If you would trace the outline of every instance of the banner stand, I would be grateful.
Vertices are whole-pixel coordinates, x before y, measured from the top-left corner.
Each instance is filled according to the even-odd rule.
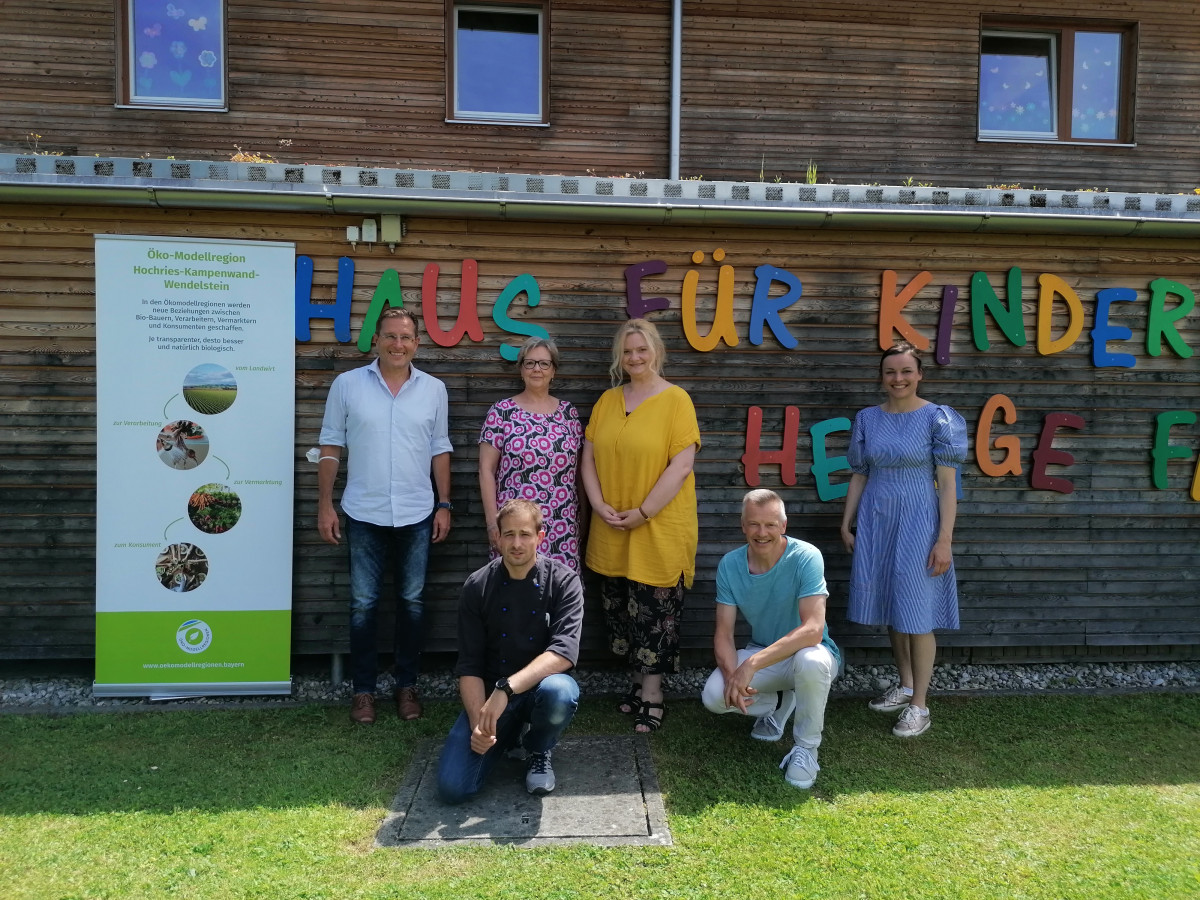
[[[93,696],[171,698],[217,695],[289,694],[295,441],[294,247],[291,243],[166,237],[95,235],[97,360],[96,671]]]

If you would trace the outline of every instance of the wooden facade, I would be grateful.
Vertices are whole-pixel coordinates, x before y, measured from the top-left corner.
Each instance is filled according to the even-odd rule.
[[[876,401],[877,326],[886,270],[896,272],[897,290],[929,271],[930,279],[903,312],[927,338],[936,333],[946,287],[957,289],[948,364],[931,366],[925,394],[960,409],[973,432],[957,538],[964,629],[942,640],[950,656],[1007,659],[1195,655],[1200,646],[1196,501],[1190,498],[1198,429],[1178,424],[1165,489],[1152,485],[1151,455],[1158,413],[1200,411],[1196,356],[1146,350],[1152,282],[1161,278],[1200,291],[1200,253],[1187,230],[1133,232],[1138,216],[1200,216],[1193,165],[1200,21],[1182,0],[1072,0],[1055,6],[1054,16],[1131,23],[1136,37],[1133,143],[1120,145],[979,141],[977,131],[980,37],[986,16],[1029,14],[1025,3],[687,0],[682,5],[680,177],[690,180],[663,186],[657,222],[616,211],[636,204],[624,185],[669,174],[671,1],[551,0],[549,124],[544,127],[446,122],[446,1],[314,0],[303,5],[227,0],[228,111],[118,108],[118,0],[62,0],[52,6],[4,4],[0,17],[0,154],[26,154],[0,181],[0,657],[87,657],[93,655],[95,468],[94,233],[292,241],[316,266],[315,300],[333,300],[338,257],[353,256],[355,335],[382,272],[397,269],[407,305],[422,306],[421,275],[429,262],[442,267],[437,306],[444,326],[457,315],[461,261],[478,260],[484,342],[441,348],[426,338],[417,363],[447,381],[452,401],[456,516],[452,540],[436,549],[430,578],[431,646],[452,650],[451,610],[460,580],[485,557],[475,478],[477,430],[489,403],[516,391],[514,372],[500,360],[491,304],[513,277],[529,272],[541,287],[541,304],[512,311],[547,328],[564,349],[559,392],[586,411],[605,386],[609,335],[626,314],[626,266],[661,259],[669,270],[646,280],[648,294],[671,300],[659,319],[671,353],[668,375],[693,393],[705,441],[698,463],[702,552],[684,631],[687,650],[707,659],[712,580],[719,555],[736,544],[749,410],[763,410],[763,449],[778,449],[788,406],[799,410],[795,485],[784,484],[779,465],[761,467],[761,484],[783,490],[792,532],[814,541],[827,556],[833,633],[857,660],[882,652],[884,636],[845,622],[847,560],[836,535],[842,503],[820,501],[813,482],[811,427]],[[152,160],[228,161],[237,148],[291,164],[285,179],[307,190],[343,164],[426,172],[531,173],[604,176],[608,188],[568,213],[504,214],[504,180],[490,212],[414,190],[421,206],[402,209],[398,197],[413,181],[358,181],[378,188],[371,211],[404,212],[407,234],[397,251],[345,243],[345,228],[363,220],[319,205],[270,206],[252,180],[226,184],[223,200],[185,200],[192,163],[170,209],[153,209]],[[310,342],[297,344],[294,650],[305,654],[346,649],[346,551],[318,544],[314,527],[315,471],[302,454],[315,443],[325,394],[334,375],[366,360],[318,319]],[[846,185],[991,185],[1149,192],[1103,204],[1071,198],[1053,221],[972,233],[971,226],[929,228],[930,207],[895,208],[885,230],[875,219],[884,189],[851,194]],[[737,344],[700,353],[684,337],[681,288],[686,271],[699,271],[699,333],[707,332],[715,301],[718,247],[734,270]],[[1043,356],[1036,348],[1039,274],[1058,275],[1083,300],[1084,332],[1069,349]],[[785,269],[803,283],[803,297],[781,315],[798,346],[789,350],[769,330],[761,347],[748,340],[757,266]],[[972,335],[972,276],[982,271],[1003,303],[1008,272],[1019,267],[1026,345],[1017,346],[988,318],[988,351]],[[1012,398],[1018,419],[992,432],[1020,439],[1022,475],[985,476],[973,454],[982,405],[996,393]],[[1111,320],[1131,328],[1134,368],[1094,366],[1090,339],[1101,290],[1130,287],[1137,302],[1114,304]],[[1049,472],[1073,482],[1073,494],[1031,489],[1028,476],[1046,415],[1077,412],[1085,427],[1059,430],[1052,447],[1074,454],[1075,465]],[[821,216],[801,215],[810,161],[848,226],[816,229]],[[93,157],[134,158],[133,175],[108,192]],[[1200,348],[1198,313],[1173,323],[1186,347]],[[34,153],[66,153],[61,171],[33,175]],[[762,206],[758,218],[724,214],[728,198]],[[689,212],[670,219],[671,200],[703,186]],[[598,616],[592,615],[587,652],[598,653]],[[832,432],[827,453],[843,452],[846,432]],[[1128,214],[1127,236],[1107,226]]]
[[[281,162],[549,173],[668,176],[671,6],[668,0],[552,0],[550,125],[546,128],[445,122],[445,0],[384,4],[369,0],[317,0],[301,5],[228,1],[229,111],[209,112],[116,108],[116,0],[64,0],[49,10],[38,4],[5,5],[0,43],[0,96],[5,97],[0,153],[40,149],[85,155],[226,159],[238,149],[275,155]],[[896,184],[908,179],[945,186],[1009,184],[1071,190],[1086,188],[1190,192],[1196,185],[1192,149],[1200,90],[1196,74],[1200,26],[1192,4],[1176,0],[1072,0],[1054,5],[1053,16],[1137,23],[1133,144],[1121,146],[978,141],[976,125],[980,31],[985,15],[1030,14],[1025,4],[972,1],[880,4],[858,0],[805,3],[690,0],[683,3],[680,176],[710,180],[803,181],[810,161],[822,182]]]
[[[684,628],[685,645],[695,659],[707,658],[715,566],[721,554],[739,543],[738,510],[747,482],[742,463],[750,408],[763,410],[763,450],[780,449],[786,406],[799,410],[795,485],[784,485],[779,464],[760,467],[761,485],[779,489],[788,504],[790,532],[816,543],[826,556],[833,633],[856,660],[870,657],[886,638],[844,621],[848,561],[837,537],[842,501],[821,502],[813,480],[811,426],[877,402],[878,327],[884,270],[896,271],[900,288],[926,270],[933,276],[904,310],[915,329],[933,338],[947,285],[958,288],[948,366],[930,365],[924,395],[955,406],[967,420],[973,449],[963,469],[964,496],[955,536],[964,628],[941,639],[951,657],[1014,659],[1191,655],[1200,645],[1197,552],[1200,505],[1188,495],[1198,454],[1171,462],[1165,491],[1151,484],[1151,448],[1160,411],[1200,411],[1200,384],[1195,361],[1166,348],[1155,358],[1145,353],[1149,283],[1161,277],[1200,291],[1200,255],[1193,240],[939,233],[573,224],[408,217],[405,240],[392,256],[384,246],[349,248],[344,229],[361,218],[283,213],[11,205],[0,207],[0,455],[0,486],[5,514],[0,521],[0,657],[91,656],[94,607],[94,233],[289,240],[315,264],[314,300],[333,300],[339,256],[354,258],[354,336],[384,270],[399,272],[406,306],[422,309],[421,275],[429,262],[441,266],[437,310],[444,329],[457,317],[462,260],[477,259],[483,342],[441,348],[425,337],[417,364],[446,381],[451,397],[455,515],[452,538],[435,550],[429,582],[430,647],[453,649],[453,605],[462,577],[486,559],[475,475],[477,431],[489,404],[516,391],[515,372],[498,356],[499,343],[518,340],[492,322],[492,302],[515,275],[529,272],[542,289],[537,308],[516,304],[510,314],[543,325],[562,346],[563,362],[556,390],[586,412],[605,386],[610,336],[627,314],[625,268],[655,258],[670,268],[646,283],[671,306],[654,314],[669,348],[668,376],[688,389],[697,405],[704,445],[697,464],[702,546]],[[312,341],[297,344],[294,652],[323,653],[346,649],[346,549],[322,545],[315,532],[316,469],[302,455],[316,443],[326,390],[336,374],[368,360],[352,345],[335,342],[330,321],[314,320]],[[736,346],[696,351],[684,336],[680,296],[685,272],[699,271],[698,332],[707,333],[715,302],[718,247],[735,271]],[[1081,337],[1063,352],[1043,356],[1036,350],[1038,275],[1058,274],[1079,294],[1086,314]],[[798,346],[786,350],[769,329],[761,346],[750,344],[747,327],[759,264],[788,270],[803,282],[803,297],[781,314]],[[1015,346],[988,318],[989,351],[979,350],[972,335],[971,276],[983,271],[1001,299],[1010,269],[1019,266],[1026,346]],[[1019,438],[1023,475],[984,476],[974,454],[981,409],[998,392],[1012,398],[1019,416],[1012,426],[998,418],[992,434]],[[1109,348],[1135,354],[1134,368],[1095,368],[1090,339],[1098,290],[1132,287],[1139,297],[1112,318],[1133,331],[1132,340]],[[1030,489],[1031,456],[1048,413],[1079,413],[1085,427],[1059,430],[1052,446],[1075,456],[1074,466],[1047,470],[1074,483],[1073,494]],[[600,618],[593,605],[586,630],[589,653],[599,656]],[[1181,339],[1200,348],[1196,314],[1176,322]],[[1170,440],[1193,451],[1200,443],[1196,427],[1179,426]],[[834,432],[827,443],[831,457],[845,451],[846,432]]]

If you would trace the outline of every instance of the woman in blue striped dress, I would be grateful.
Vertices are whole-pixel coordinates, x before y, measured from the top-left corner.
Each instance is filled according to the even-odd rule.
[[[885,352],[880,365],[881,382],[887,397],[884,403],[861,410],[855,417],[848,456],[852,471],[841,528],[843,542],[852,559],[848,618],[856,623],[887,626],[901,682],[868,705],[880,712],[902,712],[892,734],[902,737],[918,736],[930,727],[927,697],[936,651],[935,628],[959,628],[957,593],[951,546],[956,514],[956,468],[965,459],[967,448],[965,422],[952,408],[932,403],[917,396],[923,373],[920,354],[912,345],[902,341]]]

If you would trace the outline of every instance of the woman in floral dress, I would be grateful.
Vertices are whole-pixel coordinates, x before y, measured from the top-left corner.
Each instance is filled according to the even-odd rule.
[[[518,353],[517,367],[525,389],[515,396],[495,403],[489,410],[479,437],[479,482],[492,558],[497,555],[499,533],[496,522],[497,510],[508,500],[522,498],[542,506],[547,536],[537,552],[560,561],[580,573],[579,496],[576,486],[578,456],[582,441],[582,427],[575,406],[550,394],[550,387],[559,363],[559,350],[550,338],[533,337],[527,340]]]

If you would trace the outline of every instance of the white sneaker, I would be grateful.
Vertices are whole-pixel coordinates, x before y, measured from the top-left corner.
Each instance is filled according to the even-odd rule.
[[[547,751],[543,753],[530,753],[526,781],[527,790],[530,794],[545,795],[553,791],[556,783],[554,771],[551,764],[551,752]]]
[[[900,686],[896,684],[881,696],[869,702],[868,706],[871,710],[888,713],[903,710],[909,706],[912,698],[910,694],[906,694]]]
[[[820,768],[817,762],[817,748],[804,748],[797,744],[783,759],[778,768],[785,770],[785,780],[795,787],[802,789],[812,788]]]
[[[931,726],[931,718],[927,709],[922,713],[912,706],[908,706],[901,714],[896,724],[892,730],[893,735],[900,737],[915,737],[927,731]]]
[[[751,738],[761,741],[774,742],[782,738],[788,720],[795,709],[796,701],[794,691],[779,692],[780,696],[778,706],[774,712],[757,718],[751,731]]]

